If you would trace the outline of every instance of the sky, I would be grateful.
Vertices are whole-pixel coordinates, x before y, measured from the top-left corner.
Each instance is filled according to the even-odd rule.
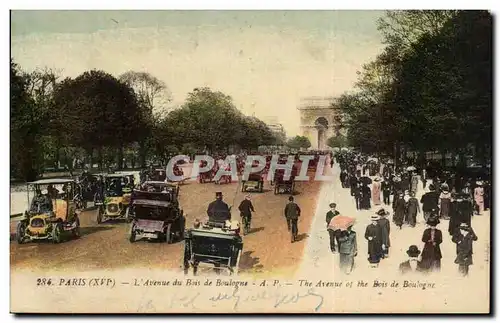
[[[366,63],[374,59],[383,47],[376,22],[384,13],[380,11],[199,11],[11,11],[11,57],[26,71],[47,67],[57,70],[62,77],[75,77],[87,70],[101,69],[116,76],[128,71],[145,71],[164,81],[172,94],[174,106],[181,105],[187,94],[197,87],[207,86],[231,96],[236,106],[248,115],[254,114],[260,118],[276,117],[283,125],[289,136],[299,134],[300,118],[297,108],[300,98],[311,96],[336,96],[353,89],[357,71]]]

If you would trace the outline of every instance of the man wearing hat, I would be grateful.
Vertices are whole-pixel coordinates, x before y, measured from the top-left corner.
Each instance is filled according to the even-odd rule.
[[[299,207],[294,201],[294,200],[293,196],[289,196],[289,201],[286,206],[284,210],[284,214],[287,221],[288,229],[291,233],[291,241],[292,243],[296,241],[297,240],[298,230],[298,219],[300,215],[301,211]]]
[[[427,221],[428,228],[424,231],[422,238],[422,242],[424,243],[424,247],[422,253],[422,264],[425,269],[432,271],[439,271],[440,269],[442,254],[441,255],[440,245],[442,242],[442,234],[441,230],[437,229],[436,227],[440,222],[437,214],[433,214]]]
[[[469,271],[469,266],[473,264],[472,256],[473,254],[473,242],[478,240],[478,238],[468,223],[462,223],[456,230],[453,236],[452,240],[456,245],[456,250],[457,256],[455,262],[458,266],[459,271],[463,276],[467,276]]]
[[[403,262],[399,265],[399,270],[401,274],[405,274],[413,272],[423,272],[425,271],[421,263],[418,259],[418,257],[420,253],[420,251],[416,245],[411,245],[407,251],[406,252],[409,258],[409,259]]]
[[[428,186],[430,191],[424,194],[421,198],[422,208],[424,219],[426,221],[428,220],[432,212],[435,212],[439,210],[438,203],[439,205],[439,194],[440,193],[436,192],[435,186],[436,185],[432,184]]]
[[[223,198],[222,192],[216,192],[216,200],[210,203],[207,209],[207,212],[209,219],[210,222],[224,222],[228,220],[231,220],[231,216],[229,206],[222,200]]]
[[[243,231],[245,235],[246,234],[248,233],[251,225],[251,222],[252,212],[255,212],[251,199],[250,194],[247,194],[244,199],[240,204],[238,208],[240,211],[240,215],[243,221],[244,218],[244,222],[245,226]]]
[[[378,224],[381,229],[381,239],[383,255],[382,256],[383,258],[387,258],[389,254],[390,240],[390,222],[387,218],[387,217],[390,213],[381,208],[381,209],[375,214],[379,216]]]
[[[460,223],[467,223],[469,226],[471,222],[471,218],[473,214],[473,210],[472,203],[467,199],[469,194],[463,193],[456,193],[453,202],[451,203],[449,215],[450,216],[449,223],[448,231],[451,236],[455,233],[456,229],[459,227]]]
[[[365,232],[365,238],[368,242],[368,260],[372,267],[377,267],[383,254],[382,247],[382,234],[380,226],[378,224],[378,220],[381,218],[375,214],[371,216],[371,224],[368,225]]]
[[[330,223],[334,217],[340,214],[336,209],[336,203],[330,203],[329,208],[330,206],[330,210],[327,212],[325,221],[326,219],[327,230],[329,234],[330,242],[330,248],[333,254],[334,253],[336,252],[335,243],[335,239],[337,242],[337,246],[340,248],[339,236],[340,230],[332,230],[329,226]]]

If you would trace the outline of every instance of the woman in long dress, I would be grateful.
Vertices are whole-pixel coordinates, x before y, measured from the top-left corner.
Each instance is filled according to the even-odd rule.
[[[374,180],[372,187],[372,200],[374,205],[380,205],[381,203],[380,194],[381,196],[381,185],[380,178],[377,176]]]
[[[394,222],[401,230],[404,219],[406,208],[406,204],[403,197],[403,193],[399,193],[399,196],[395,196],[393,203],[393,210],[394,212],[393,219]]]
[[[441,260],[442,256],[440,248],[440,244],[442,243],[442,231],[435,227],[439,224],[439,220],[436,216],[428,219],[427,224],[430,226],[424,232],[422,238],[422,242],[424,242],[424,247],[422,253],[422,263],[425,268],[430,271],[439,271],[441,266]]]
[[[379,262],[383,255],[382,246],[382,232],[381,228],[378,224],[379,216],[377,215],[372,215],[371,219],[372,223],[367,226],[365,233],[365,238],[368,242],[368,260],[372,267],[378,267]]]
[[[480,215],[484,212],[484,190],[482,186],[483,185],[482,182],[478,182],[476,183],[477,187],[474,190],[474,199],[478,209],[477,210],[477,214]]]
[[[441,219],[448,220],[449,220],[449,216],[451,203],[451,194],[449,191],[448,187],[444,187],[442,192],[440,195],[440,215]]]

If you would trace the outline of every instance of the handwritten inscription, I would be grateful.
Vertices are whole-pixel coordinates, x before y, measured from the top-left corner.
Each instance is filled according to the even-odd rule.
[[[210,297],[209,300],[216,303],[223,301],[229,301],[233,302],[233,309],[236,310],[244,303],[261,301],[262,300],[271,300],[275,309],[283,305],[290,304],[295,304],[302,300],[309,298],[317,301],[313,311],[318,311],[321,307],[323,305],[324,297],[312,288],[304,292],[298,291],[287,292],[282,290],[276,290],[272,291],[264,290],[256,292],[247,293],[241,289],[234,289],[232,293],[219,293],[215,296]]]

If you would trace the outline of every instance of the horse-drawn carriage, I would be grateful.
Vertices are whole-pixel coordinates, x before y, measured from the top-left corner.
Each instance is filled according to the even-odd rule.
[[[184,236],[185,228],[185,218],[182,210],[179,207],[175,188],[171,192],[164,190],[159,192],[153,191],[142,191],[134,190],[132,197],[131,208],[131,217],[132,221],[130,230],[129,241],[132,243],[138,239],[158,240],[169,243],[182,240]]]
[[[196,275],[198,270],[199,265],[203,265],[214,266],[215,270],[219,273],[224,270],[228,271],[230,275],[238,273],[239,263],[243,247],[242,239],[239,233],[240,230],[237,221],[233,222],[227,221],[222,223],[216,222],[208,222],[204,224],[199,224],[197,227],[187,230],[185,234],[184,267],[184,273],[187,274],[191,266],[193,269],[193,274]]]

